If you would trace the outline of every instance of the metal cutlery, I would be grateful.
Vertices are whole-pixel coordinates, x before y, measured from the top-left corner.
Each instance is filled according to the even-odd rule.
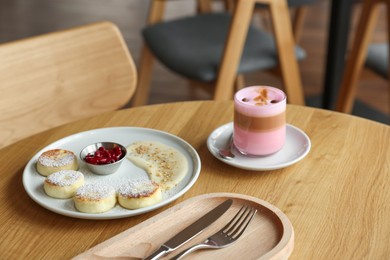
[[[245,207],[243,206],[238,212],[231,220],[230,222],[219,231],[214,234],[201,243],[193,246],[187,249],[171,259],[171,260],[175,260],[180,259],[186,255],[196,250],[201,249],[218,249],[226,247],[232,244],[239,239],[244,232],[255,215],[257,211],[256,209]]]
[[[149,256],[144,259],[147,260],[153,260],[158,259],[162,256],[166,255],[168,253],[173,251],[182,245],[190,240],[201,232],[207,227],[215,221],[227,211],[233,203],[232,199],[228,199],[193,223],[177,234],[162,245],[153,253]]]
[[[232,133],[229,138],[225,146],[221,148],[218,150],[218,154],[223,158],[229,160],[233,159],[236,156],[232,153],[233,141],[233,133]]]

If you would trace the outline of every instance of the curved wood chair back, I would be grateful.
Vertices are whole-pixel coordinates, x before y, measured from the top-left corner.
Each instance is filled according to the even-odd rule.
[[[120,32],[114,24],[107,22],[101,22],[16,41],[0,45],[0,148],[26,137],[44,130],[83,118],[114,110],[122,107],[129,102],[135,90],[137,78],[136,67]]]
[[[351,113],[354,103],[359,77],[366,60],[367,52],[370,43],[371,37],[374,31],[379,10],[381,4],[385,4],[387,13],[388,36],[390,37],[390,0],[363,0],[363,5],[361,11],[360,18],[357,25],[356,34],[352,44],[352,48],[347,61],[345,70],[341,84],[339,95],[336,106],[336,111],[347,113]],[[389,109],[390,107],[390,101],[389,103]]]

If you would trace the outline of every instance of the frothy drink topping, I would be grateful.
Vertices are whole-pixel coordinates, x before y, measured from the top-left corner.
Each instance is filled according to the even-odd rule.
[[[277,88],[266,86],[250,86],[242,89],[236,93],[234,98],[236,111],[250,117],[261,117],[274,116],[284,112],[286,104],[286,97],[283,91]]]
[[[272,87],[262,87],[258,86],[260,87],[250,87],[246,88],[238,93],[237,98],[240,101],[247,104],[257,106],[263,106],[275,104],[280,102],[284,100],[286,98],[285,97],[284,93],[277,89]]]

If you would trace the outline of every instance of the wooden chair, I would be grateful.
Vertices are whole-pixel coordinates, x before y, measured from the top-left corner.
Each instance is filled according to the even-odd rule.
[[[231,17],[228,13],[199,14],[195,17],[186,17],[179,21],[163,21],[164,9],[167,1],[161,0],[152,0],[148,22],[149,26],[143,31],[145,42],[139,67],[139,82],[133,104],[135,106],[147,104],[153,60],[156,57],[169,68],[175,72],[185,76],[190,79],[210,83],[215,86],[213,100],[224,100],[231,99],[234,91],[234,87],[239,80],[241,74],[256,69],[270,69],[279,65],[285,89],[290,103],[304,105],[304,98],[295,49],[295,42],[293,36],[288,7],[285,0],[235,0],[235,7]],[[256,2],[268,5],[271,13],[274,35],[274,39],[250,25]],[[174,35],[177,31],[184,32],[192,36],[192,32],[196,34],[203,34],[202,44],[215,44],[206,47],[194,48],[186,48],[187,44],[196,44],[197,39],[192,40],[188,37],[180,38]],[[182,50],[188,55],[202,63],[202,58],[209,59],[207,64],[189,64],[183,59]],[[200,32],[198,28],[192,28],[195,20],[195,27],[200,24],[202,28],[206,28],[207,33]],[[198,49],[206,50],[210,53],[203,53],[204,57],[197,54]],[[189,24],[188,30],[194,29],[190,33],[185,26]],[[194,70],[189,67],[194,65]],[[184,39],[185,43],[180,44]]]
[[[302,33],[303,28],[309,5],[320,0],[287,0],[287,3],[292,14],[292,25],[293,33],[296,44],[298,44],[300,40]],[[210,12],[213,10],[212,6],[214,1],[218,1],[223,3],[222,4],[226,10],[233,10],[234,6],[234,0],[198,0],[198,8],[199,12]],[[267,5],[259,3],[255,5],[255,12],[258,12],[263,19],[268,25],[268,19],[270,18],[269,13],[267,9]]]
[[[119,108],[127,104],[135,90],[137,78],[135,65],[119,30],[114,24],[107,22],[97,23],[3,44],[0,45],[0,136],[0,148],[36,133],[69,122]]]
[[[291,13],[292,23],[292,28],[295,41],[297,45],[300,41],[303,29],[306,16],[310,5],[314,3],[320,1],[318,0],[287,0],[287,3]],[[267,21],[270,20],[270,14],[264,4],[257,4],[255,9],[260,15],[261,16],[267,19]]]
[[[348,58],[344,75],[342,81],[336,108],[337,111],[348,113],[351,113],[355,97],[358,80],[362,69],[366,61],[367,51],[370,44],[370,37],[372,34],[375,27],[376,19],[378,16],[379,9],[381,4],[385,4],[387,9],[387,18],[388,36],[390,36],[390,0],[363,0],[363,5],[361,11],[360,18],[357,26],[355,38],[353,42],[352,48]]]

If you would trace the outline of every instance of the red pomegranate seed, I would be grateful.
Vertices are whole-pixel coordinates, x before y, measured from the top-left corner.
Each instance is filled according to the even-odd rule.
[[[116,146],[112,149],[108,149],[108,150],[103,147],[99,147],[94,153],[90,153],[85,156],[84,160],[89,163],[97,165],[114,163],[118,161],[121,157],[123,153],[122,152],[121,148],[118,146]]]

